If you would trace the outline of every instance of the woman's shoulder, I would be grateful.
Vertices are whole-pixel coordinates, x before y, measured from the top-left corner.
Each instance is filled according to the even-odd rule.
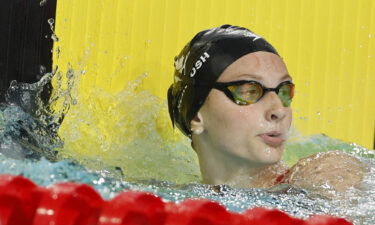
[[[341,192],[346,191],[349,187],[354,187],[361,182],[368,170],[366,166],[361,161],[355,157],[340,151],[331,151],[327,152],[322,152],[300,159],[289,171],[283,178],[281,182],[284,183],[288,183],[295,187],[307,189],[323,190],[331,190]]]
[[[281,181],[283,176],[288,173],[288,168],[284,161],[281,160],[279,163],[269,166],[263,170],[255,176],[251,178],[251,185],[252,187],[261,188],[268,188],[273,186]]]

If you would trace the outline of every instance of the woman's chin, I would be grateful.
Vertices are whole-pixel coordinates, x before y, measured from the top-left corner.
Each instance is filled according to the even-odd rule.
[[[258,160],[260,164],[269,165],[275,164],[279,162],[281,159],[283,150],[280,145],[280,147],[272,147],[268,146],[262,150],[259,155]]]
[[[260,142],[262,143],[256,143],[257,145],[253,143],[244,148],[237,148],[232,150],[230,154],[231,155],[238,160],[239,160],[239,164],[241,161],[251,166],[257,165],[258,166],[266,165],[270,165],[278,163],[281,160],[284,149],[284,145],[282,145],[275,147],[269,146],[264,143]]]
[[[279,163],[281,160],[281,154],[273,154],[269,155],[258,155],[255,157],[243,157],[244,161],[245,159],[249,165],[256,166],[267,166]]]

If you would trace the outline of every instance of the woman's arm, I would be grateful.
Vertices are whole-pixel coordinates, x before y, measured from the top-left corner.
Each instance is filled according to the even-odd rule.
[[[360,183],[365,175],[369,171],[361,161],[354,157],[345,153],[337,151],[332,151],[330,152],[322,152],[299,160],[290,170],[285,176],[282,181],[282,183],[288,183],[295,187],[311,190],[318,191],[317,193],[330,196],[333,191],[340,192],[345,192],[349,187],[354,187]]]

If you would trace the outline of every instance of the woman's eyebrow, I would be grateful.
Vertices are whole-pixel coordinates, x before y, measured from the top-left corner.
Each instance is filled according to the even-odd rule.
[[[286,80],[290,79],[288,80],[292,80],[292,77],[288,74],[286,74],[282,77],[281,77],[280,81]]]
[[[257,75],[251,74],[242,74],[237,78],[252,78],[256,80],[260,80],[259,81],[263,80],[263,77]]]
[[[237,78],[252,78],[256,80],[262,81],[264,79],[262,78],[264,77],[253,74],[242,74]],[[292,80],[292,77],[288,74],[286,74],[280,78],[280,81],[287,80],[289,79]]]

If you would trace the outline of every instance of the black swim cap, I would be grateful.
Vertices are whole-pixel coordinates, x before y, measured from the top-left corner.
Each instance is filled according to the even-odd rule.
[[[184,48],[180,54],[175,59],[175,64],[174,82],[170,87],[168,91],[168,102],[169,112],[173,125],[176,124],[179,129],[187,136],[191,138],[190,123],[204,102],[212,88],[198,85],[203,83],[209,85],[215,83],[221,74],[228,66],[241,57],[249,53],[260,51],[270,52],[278,55],[277,51],[264,39],[246,28],[229,25],[224,25],[199,32]]]

